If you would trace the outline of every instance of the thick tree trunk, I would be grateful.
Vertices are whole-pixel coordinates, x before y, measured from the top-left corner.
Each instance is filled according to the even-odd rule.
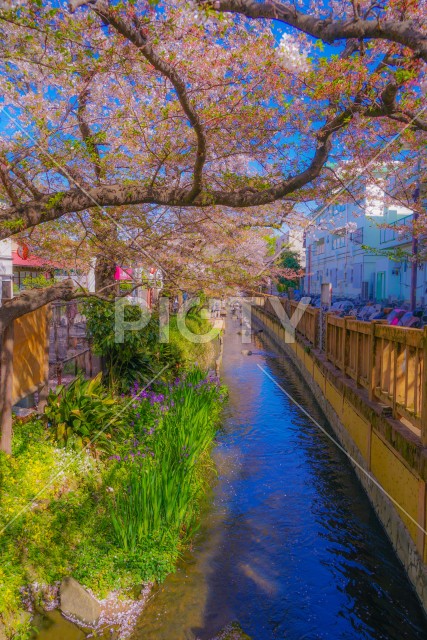
[[[115,279],[116,263],[106,256],[98,256],[96,260],[95,271],[95,292],[105,296],[112,296],[118,292],[118,283]],[[108,376],[108,370],[107,363],[105,357],[101,354],[100,361],[100,366],[104,379]]]
[[[8,454],[12,454],[12,413],[13,373],[13,356],[14,334],[13,321],[4,331],[2,341],[0,376],[0,397],[2,401],[1,409],[0,428],[1,433],[0,446],[0,450]]]
[[[118,285],[115,276],[116,267],[115,262],[108,258],[103,256],[98,256],[96,261],[95,272],[95,291],[105,296],[112,296],[118,291]]]

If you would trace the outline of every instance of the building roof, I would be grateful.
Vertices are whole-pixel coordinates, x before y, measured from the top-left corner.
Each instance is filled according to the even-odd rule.
[[[16,267],[48,269],[62,269],[66,268],[65,266],[53,261],[48,260],[41,257],[36,256],[29,254],[27,258],[20,257],[17,251],[12,251],[12,258],[13,266]]]

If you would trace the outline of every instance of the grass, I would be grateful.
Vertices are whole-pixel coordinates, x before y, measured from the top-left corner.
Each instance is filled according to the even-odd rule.
[[[210,452],[219,420],[222,392],[214,380],[209,380],[198,370],[192,370],[182,379],[167,383],[153,390],[141,393],[137,383],[132,390],[132,400],[126,414],[125,426],[117,435],[109,454],[96,458],[86,450],[79,451],[69,447],[58,447],[47,427],[39,419],[15,425],[13,457],[0,454],[0,618],[10,637],[25,639],[29,626],[19,624],[23,608],[21,588],[37,582],[38,596],[42,604],[52,596],[49,587],[70,574],[102,598],[111,590],[126,590],[147,581],[162,580],[173,570],[180,553],[196,529],[201,501],[212,473]]]
[[[145,393],[143,397],[137,395],[134,407],[134,446],[118,464],[128,465],[127,483],[111,500],[113,525],[118,543],[127,553],[135,554],[143,541],[149,537],[154,537],[161,542],[170,537],[182,537],[192,531],[197,517],[198,498],[204,487],[204,477],[199,473],[209,459],[209,453],[215,434],[217,422],[217,390],[210,380],[202,376],[200,370],[195,370],[184,379],[166,387],[163,393],[153,394]],[[148,404],[157,406],[157,418],[155,425],[148,430],[139,423],[136,415],[146,414],[141,405]]]
[[[195,361],[201,369],[208,369],[213,361],[215,354],[215,340],[204,343],[197,343],[191,342],[184,337],[178,329],[176,316],[171,316],[170,321],[170,340],[176,347],[179,353],[179,358],[184,368],[191,367]],[[194,335],[203,335],[213,330],[210,322],[197,314],[188,314],[185,321],[187,327]]]

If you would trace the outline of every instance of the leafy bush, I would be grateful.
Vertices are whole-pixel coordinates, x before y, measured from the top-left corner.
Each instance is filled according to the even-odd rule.
[[[89,447],[96,451],[110,451],[112,435],[122,426],[118,402],[104,388],[101,381],[101,373],[93,379],[87,381],[81,376],[77,377],[67,388],[61,385],[54,391],[50,391],[44,416],[50,430],[51,438],[61,446],[70,446],[77,449]]]
[[[35,288],[45,288],[51,286],[57,282],[54,278],[46,278],[46,275],[40,274],[36,276],[25,277],[22,281],[23,286],[28,289]]]
[[[88,331],[91,338],[94,352],[103,358],[105,381],[110,388],[126,393],[134,380],[149,382],[166,364],[173,369],[179,364],[179,352],[171,344],[158,343],[158,317],[152,317],[144,329],[136,331],[125,331],[123,343],[116,343],[115,326],[115,309],[114,304],[95,300],[87,304],[85,310]],[[140,316],[141,310],[139,306],[125,305],[124,310],[124,318],[126,322],[138,320]]]
[[[201,369],[208,369],[212,366],[215,355],[215,341],[204,343],[194,343],[190,341],[182,335],[178,328],[176,319],[173,315],[170,322],[170,341],[179,352],[179,359],[182,365],[179,371],[183,369],[188,371],[196,362]],[[212,331],[212,326],[208,320],[206,320],[196,313],[189,313],[186,318],[186,326],[194,335],[202,335]]]
[[[194,344],[181,335],[177,327],[176,318],[172,317],[170,324],[170,339],[168,343],[159,343],[159,315],[153,312],[147,325],[142,330],[125,331],[123,343],[116,343],[115,326],[115,304],[96,300],[88,303],[85,308],[88,330],[91,337],[94,352],[103,358],[105,380],[109,387],[121,392],[127,392],[135,380],[142,383],[147,383],[163,369],[168,367],[163,377],[175,377],[180,371],[196,361],[203,367],[207,368],[213,358],[214,348],[211,344]],[[194,334],[203,334],[211,329],[210,323],[195,314],[189,314],[186,321],[188,327]],[[126,322],[138,320],[142,311],[139,306],[125,305],[124,310],[124,318]]]

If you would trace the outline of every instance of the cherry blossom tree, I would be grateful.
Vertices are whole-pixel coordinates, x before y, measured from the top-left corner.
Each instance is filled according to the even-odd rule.
[[[422,89],[425,78],[426,35],[424,1],[339,2],[294,4],[243,0],[151,2],[141,0],[118,3],[74,0],[69,7],[32,0],[17,8],[5,2],[0,17],[3,88],[0,181],[3,206],[0,215],[0,238],[25,236],[37,249],[54,254],[59,243],[81,261],[103,256],[105,265],[132,260],[159,262],[176,285],[186,288],[202,274],[209,285],[239,283],[263,271],[259,250],[251,257],[245,246],[258,243],[265,227],[279,225],[296,204],[350,192],[357,198],[358,176],[400,156],[401,193],[425,140],[427,107]],[[5,320],[56,297],[83,295],[69,283],[47,291],[26,293],[27,306],[16,298],[0,310]],[[346,167],[338,173],[333,167],[344,159]]]

